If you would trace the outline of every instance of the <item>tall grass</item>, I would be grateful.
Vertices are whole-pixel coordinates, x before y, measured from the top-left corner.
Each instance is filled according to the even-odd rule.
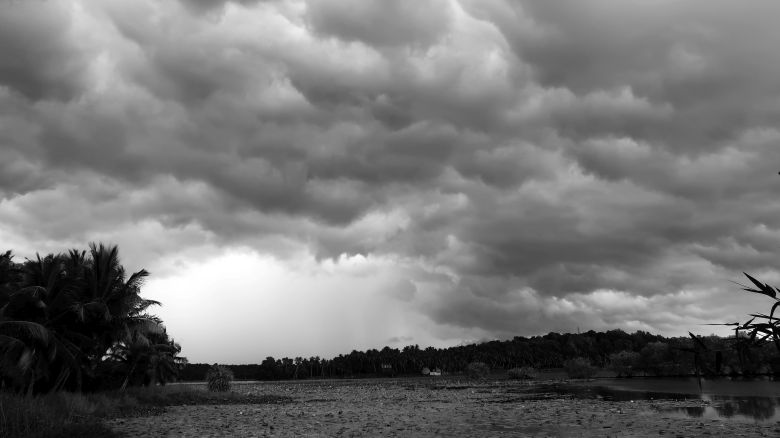
[[[26,397],[13,394],[0,393],[0,437],[15,438],[28,437],[32,438],[103,437],[113,437],[118,436],[101,422],[101,418],[117,408],[121,401],[109,398],[104,395],[85,395],[65,392],[35,397]]]
[[[214,404],[265,404],[288,403],[293,399],[285,396],[249,394],[232,391],[217,393],[207,391],[204,385],[171,385],[167,386],[131,388],[124,392],[114,391],[87,394],[62,392],[32,397],[0,392],[0,438],[94,438],[103,437],[112,438],[120,436],[114,432],[103,423],[104,419],[120,417],[156,415],[164,411],[165,407],[172,406]]]

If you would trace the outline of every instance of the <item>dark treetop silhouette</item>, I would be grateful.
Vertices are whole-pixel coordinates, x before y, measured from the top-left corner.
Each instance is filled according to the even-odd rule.
[[[142,384],[164,383],[173,379],[186,361],[178,355],[181,347],[170,339],[160,319],[148,312],[149,307],[161,304],[141,297],[140,288],[149,274],[144,269],[128,275],[119,260],[118,247],[91,243],[88,251],[71,250],[65,253],[40,256],[15,263],[11,251],[0,254],[0,377],[0,385],[21,392],[33,393],[63,389],[88,390]]]

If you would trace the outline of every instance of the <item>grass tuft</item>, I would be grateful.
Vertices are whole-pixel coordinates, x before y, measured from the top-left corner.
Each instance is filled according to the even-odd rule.
[[[10,438],[25,437],[36,438],[50,437],[54,438],[81,437],[87,438],[98,437],[115,437],[119,436],[103,424],[100,417],[105,410],[111,408],[102,397],[89,397],[81,394],[61,393],[32,397],[0,393],[0,436]]]
[[[207,386],[209,391],[216,392],[225,392],[230,390],[232,380],[234,376],[231,370],[225,366],[214,364],[208,371],[206,375]]]

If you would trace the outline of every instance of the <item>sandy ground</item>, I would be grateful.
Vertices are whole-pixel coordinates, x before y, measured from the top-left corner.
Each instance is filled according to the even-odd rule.
[[[663,411],[667,408],[704,406],[702,401],[655,401],[615,402],[600,400],[579,400],[557,396],[536,395],[542,400],[528,400],[528,394],[516,393],[522,383],[496,385],[467,382],[432,383],[418,378],[417,381],[374,381],[265,383],[233,386],[235,392],[285,395],[293,398],[293,402],[280,405],[215,405],[169,407],[164,414],[157,416],[117,419],[109,422],[110,427],[129,436],[160,437],[357,437],[371,436],[392,437],[464,436],[487,437],[494,436],[573,437],[634,437],[657,436],[690,437],[773,437],[780,436],[780,423],[757,423],[727,419],[697,419]]]

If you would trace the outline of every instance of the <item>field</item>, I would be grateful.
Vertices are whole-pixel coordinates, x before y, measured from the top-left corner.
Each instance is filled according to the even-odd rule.
[[[584,436],[780,436],[780,423],[698,418],[680,415],[677,408],[702,409],[708,402],[697,400],[662,400],[610,401],[599,399],[577,399],[564,395],[543,392],[542,385],[516,381],[481,381],[429,378],[400,379],[235,383],[232,390],[236,394],[221,404],[218,398],[210,404],[170,406],[152,415],[109,419],[105,424],[118,433],[128,436],[234,436],[238,437],[287,436]],[[205,390],[203,385],[180,385],[178,390],[197,393]]]

